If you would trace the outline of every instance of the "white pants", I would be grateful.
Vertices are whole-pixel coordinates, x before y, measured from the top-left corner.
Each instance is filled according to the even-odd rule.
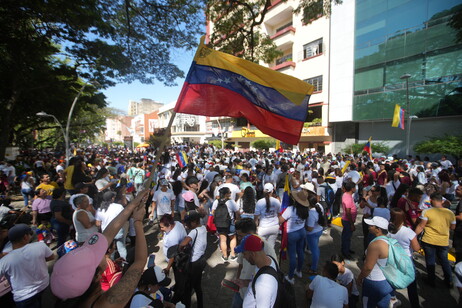
[[[268,242],[269,245],[274,249],[277,236],[278,236],[279,230],[279,225],[272,225],[274,226],[262,227],[258,227],[258,231],[257,234]]]

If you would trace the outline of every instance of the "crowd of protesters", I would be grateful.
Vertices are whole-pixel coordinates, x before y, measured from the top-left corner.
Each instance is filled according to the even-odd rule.
[[[453,163],[444,156],[438,161],[418,157],[381,157],[373,159],[361,156],[289,151],[257,151],[241,152],[217,149],[208,145],[178,145],[161,152],[159,164],[153,168],[155,152],[150,150],[135,152],[123,149],[96,148],[77,151],[68,163],[57,153],[31,152],[20,154],[15,161],[0,162],[0,191],[2,202],[0,209],[0,277],[8,282],[0,300],[1,306],[40,307],[44,290],[50,286],[58,307],[148,307],[191,307],[191,295],[195,293],[197,307],[205,307],[201,279],[206,266],[205,250],[218,240],[222,263],[237,262],[239,266],[234,280],[221,282],[235,291],[231,307],[281,307],[284,287],[311,281],[306,287],[306,298],[312,307],[356,307],[361,301],[364,307],[386,307],[397,302],[394,285],[383,269],[387,264],[394,239],[413,263],[414,253],[424,250],[427,275],[424,280],[432,287],[442,287],[436,278],[435,268],[438,257],[444,273],[444,285],[451,289],[455,284],[462,293],[462,226],[462,160]],[[146,238],[142,227],[149,223],[163,234],[160,243],[167,266],[162,269],[148,258]],[[319,242],[322,235],[327,234],[336,220],[342,228],[341,251],[331,251],[332,258],[321,264]],[[406,285],[411,307],[420,307],[416,278]],[[350,247],[359,226],[363,231],[363,250],[354,252]],[[24,208],[19,211],[9,206],[9,197],[23,195]],[[358,260],[364,263],[356,279],[345,260]],[[452,243],[456,260],[455,277],[447,256]],[[281,278],[279,264],[285,255],[289,261],[288,271]],[[59,257],[49,275],[47,262]],[[305,251],[310,251],[309,263],[305,258]],[[54,254],[50,247],[58,248]]]

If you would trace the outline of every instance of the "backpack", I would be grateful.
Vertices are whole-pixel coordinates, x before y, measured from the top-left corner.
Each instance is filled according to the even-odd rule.
[[[335,194],[331,186],[326,183],[323,184],[319,186],[324,188],[324,195],[321,195],[321,199],[320,203],[323,207],[324,209],[324,213],[327,220],[330,221],[332,217],[331,212],[331,208],[333,207],[335,200]]]
[[[182,250],[178,250],[174,257],[174,263],[175,267],[178,271],[179,272],[184,273],[188,273],[190,269],[191,261],[193,250],[194,245],[198,235],[198,231],[196,228],[196,236],[193,241],[191,245],[186,245]]]
[[[389,238],[385,236],[380,236],[375,238],[371,243],[379,239],[383,239],[387,241],[389,245],[388,258],[386,266],[379,266],[387,280],[394,289],[403,289],[408,287],[415,279],[415,269],[411,258],[407,254],[403,248],[396,239]]]
[[[276,299],[273,308],[282,308],[280,307],[289,308],[296,308],[295,293],[293,286],[284,278],[284,273],[280,269],[275,259],[268,255],[272,259],[276,265],[277,270],[270,266],[265,266],[259,269],[255,276],[252,282],[252,291],[255,299],[256,297],[256,292],[255,285],[256,281],[261,274],[267,274],[271,275],[276,279],[278,283],[278,287]]]
[[[228,208],[226,204],[226,200],[219,200],[218,203],[217,207],[214,213],[214,222],[216,227],[219,228],[229,228],[231,224],[231,219],[230,215],[228,211]]]

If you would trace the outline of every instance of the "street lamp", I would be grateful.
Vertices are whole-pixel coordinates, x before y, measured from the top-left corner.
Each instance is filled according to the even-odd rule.
[[[410,147],[410,138],[411,122],[412,120],[410,107],[409,96],[409,79],[411,75],[407,73],[403,75],[399,78],[406,81],[406,103],[407,107],[406,107],[408,119],[408,126],[406,134],[406,159],[409,155]]]
[[[46,113],[47,112],[42,111],[35,114],[40,117],[52,117],[56,123],[60,128],[64,137],[65,147],[66,147],[65,152],[66,150],[65,155],[66,165],[68,164],[68,160],[69,158],[68,154],[69,150],[68,148],[69,144],[68,139],[68,134],[66,134],[62,125],[59,121],[54,115]]]

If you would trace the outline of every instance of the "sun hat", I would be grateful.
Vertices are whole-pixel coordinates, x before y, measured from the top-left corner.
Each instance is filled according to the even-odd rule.
[[[308,193],[302,190],[300,191],[296,191],[291,194],[295,201],[302,205],[302,206],[309,207],[310,204],[307,198],[308,198]]]
[[[190,202],[194,200],[194,193],[190,191],[186,191],[186,192],[182,194],[183,199],[187,202]]]
[[[316,194],[314,184],[312,183],[307,183],[300,185],[300,188],[304,189],[315,194]]]
[[[139,284],[142,285],[157,285],[166,287],[167,286],[171,283],[171,279],[164,274],[159,266],[153,266],[146,269],[141,276]]]
[[[275,189],[274,188],[273,184],[269,183],[266,183],[264,186],[264,192],[271,192]]]
[[[364,219],[364,221],[367,225],[376,226],[387,231],[389,223],[385,218],[379,216],[375,216],[371,219]]]
[[[262,240],[259,236],[251,234],[246,236],[241,240],[241,241],[240,245],[235,248],[235,253],[241,253],[245,251],[253,251],[253,252],[262,250],[264,245]]]
[[[82,295],[89,287],[95,274],[97,268],[103,259],[108,248],[108,243],[106,237],[100,233],[95,233],[80,247],[71,251],[66,254],[55,263],[50,279],[50,286],[53,294],[63,300],[77,297]]]

